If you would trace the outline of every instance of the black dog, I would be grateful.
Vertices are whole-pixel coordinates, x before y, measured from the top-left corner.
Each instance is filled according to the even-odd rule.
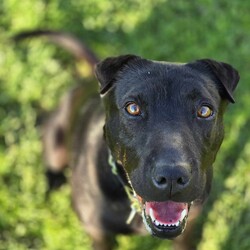
[[[85,97],[89,90],[81,86],[71,91],[45,125],[45,152],[48,165],[60,168],[70,162],[72,173],[73,205],[87,232],[93,239],[94,249],[107,250],[112,248],[117,234],[144,233],[146,227],[153,236],[172,239],[184,232],[189,212],[204,202],[210,191],[213,171],[212,166],[223,139],[223,114],[229,102],[234,102],[232,94],[239,80],[238,72],[228,64],[208,59],[200,60],[185,64],[150,61],[131,54],[107,59],[96,65],[96,76],[100,83],[103,108],[98,97],[87,102]],[[47,146],[50,140],[55,142],[51,148]]]
[[[184,64],[179,64],[151,61],[132,55],[128,55],[107,59],[97,64],[96,74],[101,86],[101,94],[104,105],[104,113],[98,101],[90,103],[81,115],[77,130],[74,150],[75,158],[73,162],[73,176],[72,181],[74,206],[86,229],[94,240],[95,249],[111,249],[111,238],[118,233],[129,233],[143,231],[137,214],[130,224],[126,223],[131,212],[130,201],[124,189],[124,185],[131,188],[140,205],[141,213],[145,226],[152,235],[162,238],[174,238],[183,232],[186,224],[189,210],[193,203],[202,203],[210,192],[212,177],[212,165],[223,139],[223,123],[222,118],[228,102],[234,102],[232,94],[238,82],[239,78],[237,71],[227,64],[207,59]],[[111,171],[116,167],[119,178]],[[107,160],[112,156],[114,163]],[[104,141],[102,129],[104,122]]]

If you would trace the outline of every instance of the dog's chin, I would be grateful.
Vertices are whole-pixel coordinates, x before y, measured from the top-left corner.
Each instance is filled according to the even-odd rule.
[[[177,202],[172,201],[156,202],[152,201],[152,202],[145,201],[140,197],[138,197],[142,210],[142,214],[144,223],[148,231],[154,236],[161,238],[171,239],[176,237],[183,233],[186,225],[189,211],[191,203],[187,203]]]

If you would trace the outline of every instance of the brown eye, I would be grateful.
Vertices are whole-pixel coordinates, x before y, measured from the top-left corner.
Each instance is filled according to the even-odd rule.
[[[200,107],[197,113],[198,117],[201,118],[208,118],[212,116],[213,114],[213,110],[208,106],[204,105]]]
[[[137,103],[131,102],[127,104],[125,108],[128,113],[133,116],[137,116],[141,114],[141,111],[139,105],[135,104]]]

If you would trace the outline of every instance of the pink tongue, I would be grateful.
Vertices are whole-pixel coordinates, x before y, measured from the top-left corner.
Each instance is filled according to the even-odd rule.
[[[150,215],[150,207],[153,211],[153,214],[155,219],[160,222],[166,224],[175,223],[179,221],[181,217],[181,214],[183,210],[188,209],[188,204],[186,203],[180,203],[171,201],[167,201],[165,202],[146,202],[146,214],[149,215]]]

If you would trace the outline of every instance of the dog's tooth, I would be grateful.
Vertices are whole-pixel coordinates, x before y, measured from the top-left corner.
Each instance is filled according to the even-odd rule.
[[[156,220],[155,221],[155,225],[158,226],[161,224]]]
[[[157,226],[166,227],[178,227],[180,225],[180,221],[179,221],[175,223],[171,223],[167,224],[169,223],[164,224],[166,223],[162,223],[158,221],[155,219],[154,221],[153,219],[153,223]]]
[[[180,221],[184,221],[183,220],[187,214],[187,211],[188,210],[184,209],[181,214]]]
[[[154,216],[153,209],[151,207],[149,210],[149,214],[151,218],[152,221],[156,220]]]

